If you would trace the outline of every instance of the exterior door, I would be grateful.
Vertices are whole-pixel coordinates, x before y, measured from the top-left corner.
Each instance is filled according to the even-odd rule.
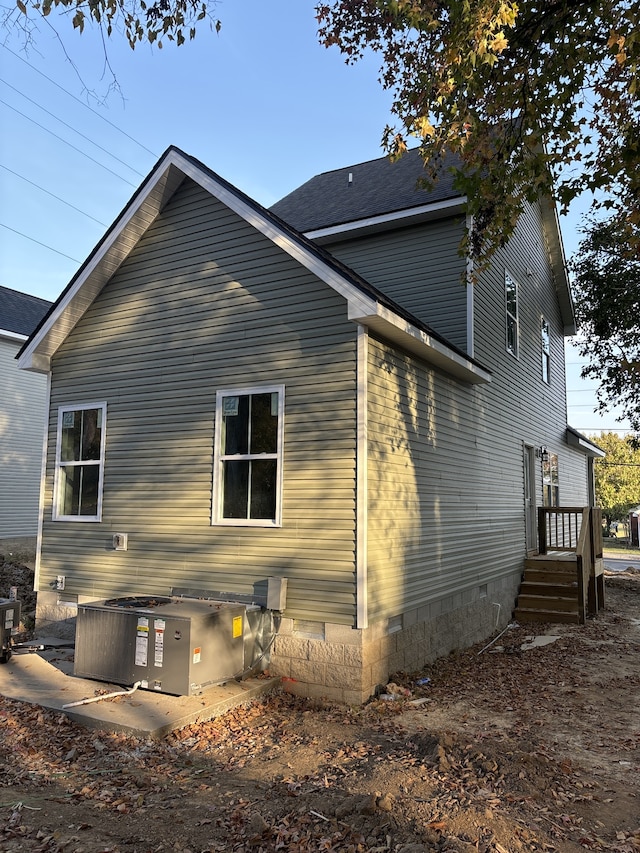
[[[535,448],[531,446],[525,445],[524,450],[524,488],[525,510],[526,544],[527,553],[533,553],[537,552],[537,529],[536,506],[535,477]]]

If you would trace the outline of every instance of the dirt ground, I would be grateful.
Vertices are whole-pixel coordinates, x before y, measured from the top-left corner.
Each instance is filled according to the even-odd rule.
[[[217,851],[355,851],[519,853],[523,851],[639,853],[640,842],[640,572],[628,571],[606,575],[607,609],[585,626],[513,626],[487,644],[447,657],[419,673],[398,673],[384,696],[359,709],[296,699],[283,692],[213,721],[188,727],[157,743],[82,728],[63,715],[0,697],[0,850],[60,853],[213,853]],[[27,570],[6,563],[0,567],[0,595],[6,595],[5,585],[28,587]],[[556,635],[552,643],[522,649],[528,638]]]

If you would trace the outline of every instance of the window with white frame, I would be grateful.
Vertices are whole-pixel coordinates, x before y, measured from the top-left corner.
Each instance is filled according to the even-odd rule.
[[[506,318],[506,345],[507,351],[515,357],[518,357],[519,351],[519,304],[518,283],[513,279],[509,273],[505,270],[505,296]]]
[[[106,403],[84,405],[62,406],[58,411],[54,492],[53,520],[101,521],[105,438]]]
[[[542,459],[543,481],[543,506],[559,506],[559,478],[558,455],[556,454],[545,452]]]
[[[551,364],[550,347],[550,327],[548,322],[543,316],[541,319],[541,337],[542,359],[542,378],[545,383],[550,384],[550,368]]]
[[[282,485],[284,386],[270,386],[244,389],[219,390],[216,396],[213,511],[212,522],[218,524],[265,526],[280,526],[282,513],[281,501]]]

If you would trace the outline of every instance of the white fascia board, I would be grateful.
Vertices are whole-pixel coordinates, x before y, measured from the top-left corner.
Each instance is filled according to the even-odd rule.
[[[576,334],[577,327],[571,287],[568,275],[566,259],[557,209],[552,199],[546,197],[541,200],[540,205],[547,242],[547,247],[552,268],[566,337]]]
[[[140,237],[162,209],[167,199],[184,177],[189,177],[347,300],[349,318],[370,327],[444,370],[468,382],[482,383],[491,381],[489,373],[458,354],[377,302],[375,298],[363,292],[350,280],[285,231],[281,229],[252,205],[177,151],[173,150],[161,162],[145,188],[136,198],[88,261],[73,285],[56,306],[46,323],[25,349],[18,362],[20,368],[46,373],[50,370],[50,359],[106,283],[115,272]],[[386,217],[376,218],[378,223],[424,216],[430,212],[457,209],[466,201],[459,198],[448,202],[428,205]],[[168,181],[172,165],[179,175]]]
[[[353,283],[274,224],[251,205],[192,162],[175,151],[170,151],[133,205],[123,213],[117,225],[86,264],[74,285],[55,308],[47,322],[25,349],[18,362],[20,368],[45,373],[49,371],[51,357],[125,258],[140,236],[160,212],[167,198],[166,184],[171,167],[175,167],[180,175],[191,179],[349,301],[358,305],[357,312],[369,312],[373,303],[355,287]],[[168,190],[169,196],[180,181],[172,181]]]
[[[305,232],[307,238],[321,242],[331,238],[342,237],[343,239],[353,236],[361,232],[391,225],[407,225],[427,219],[464,212],[467,200],[466,195],[455,198],[389,213]]]
[[[27,370],[38,373],[47,374],[50,372],[50,356],[44,356],[38,353],[32,353],[28,360],[24,359],[26,354],[23,354],[18,361],[18,368]]]
[[[392,311],[379,304],[375,298],[359,290],[354,284],[280,229],[243,200],[190,163],[185,162],[183,169],[188,177],[197,182],[223,203],[347,300],[348,304],[348,316],[350,320],[378,331],[457,377],[474,384],[491,382],[491,374],[408,322]],[[467,200],[458,198],[450,202],[428,205],[410,211],[410,216],[424,215],[425,211],[462,209]],[[406,218],[407,211],[384,218],[386,220]]]
[[[23,342],[27,340],[27,336],[19,333],[13,332],[9,330],[0,329],[0,337],[9,340],[19,342]]]
[[[357,317],[350,312],[350,319],[359,322],[416,355],[423,360],[439,368],[458,379],[471,384],[486,384],[491,382],[491,373],[460,353],[450,348],[444,343],[378,303],[376,314]]]
[[[258,231],[307,269],[331,287],[347,300],[360,299],[360,293],[349,280],[342,276],[323,261],[314,253],[298,242],[240,197],[189,162],[184,160],[180,165],[186,176],[193,180]]]
[[[166,186],[171,166],[177,158],[172,151],[157,167],[155,177],[151,178],[130,207],[125,209],[113,230],[105,236],[104,240],[89,258],[74,284],[55,307],[47,321],[26,347],[18,362],[19,368],[45,373],[49,372],[51,357],[70,332],[137,242],[140,234],[144,232],[161,210],[166,199]]]
[[[606,452],[585,437],[568,427],[566,435],[568,445],[575,447],[583,452],[588,456],[602,458],[606,456]]]

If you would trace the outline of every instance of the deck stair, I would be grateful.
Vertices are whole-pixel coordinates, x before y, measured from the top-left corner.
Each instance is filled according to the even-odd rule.
[[[513,617],[520,622],[584,623],[587,617],[594,615],[604,606],[604,591],[601,510],[591,507],[540,507],[538,511],[538,554],[525,559],[523,577]]]
[[[523,578],[514,614],[515,619],[520,622],[580,623],[579,603],[579,591],[577,569],[577,559],[574,553],[557,552],[537,556],[526,559]]]

